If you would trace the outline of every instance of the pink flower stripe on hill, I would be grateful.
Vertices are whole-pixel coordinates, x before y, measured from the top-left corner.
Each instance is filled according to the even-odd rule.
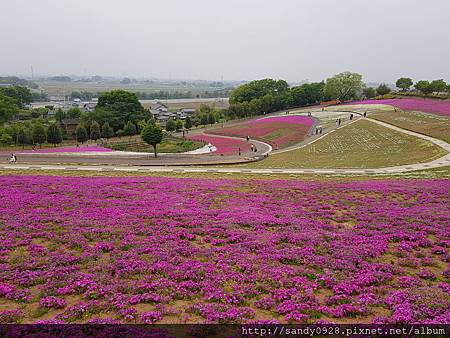
[[[83,152],[111,152],[112,150],[110,149],[98,146],[81,146],[79,147],[58,147],[52,148],[36,149],[35,151],[29,150],[24,150],[20,152],[24,153],[28,153],[32,152],[41,153],[47,153],[68,152],[76,152],[74,153]]]
[[[186,139],[208,143],[213,145],[218,149],[212,153],[218,155],[224,154],[222,155],[238,155],[239,147],[242,153],[250,151],[250,144],[246,142],[239,140],[228,138],[211,136],[209,135],[199,134],[201,135],[187,135]]]
[[[257,322],[330,323],[450,323],[449,219],[449,180],[314,181],[181,179],[158,177],[95,178],[28,176],[0,176],[0,301],[8,306],[0,311],[0,323],[26,322],[77,323],[81,322],[164,323],[253,323]]]
[[[382,104],[395,106],[403,110],[410,111],[419,111],[440,114],[438,115],[450,116],[450,102],[446,101],[436,100],[431,99],[411,98],[406,98],[404,99],[396,99],[374,100],[367,100],[352,102],[347,104]]]
[[[289,146],[302,141],[306,138],[307,134],[313,123],[313,119],[303,116],[275,116],[277,117],[260,118],[225,128],[208,131],[208,133],[227,136],[245,137],[247,136],[271,144],[275,149]]]

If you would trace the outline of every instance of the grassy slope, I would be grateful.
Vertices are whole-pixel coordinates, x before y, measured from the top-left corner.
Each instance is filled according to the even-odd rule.
[[[427,141],[386,128],[366,120],[360,120],[348,126],[342,128],[310,145],[300,149],[273,155],[262,161],[248,164],[247,167],[268,168],[376,168],[430,161],[446,154],[444,150]]]
[[[372,104],[374,105],[350,105],[329,107],[325,110],[331,111],[350,110],[362,112],[367,112],[371,118],[372,118],[392,124],[402,128],[417,132],[450,142],[450,117],[436,114],[416,111],[402,111],[401,109],[382,104],[378,105]]]
[[[434,137],[450,143],[450,117],[437,115],[429,113],[415,112],[408,112],[398,111],[396,112],[377,112],[369,115],[370,117],[395,125],[399,127]]]
[[[166,137],[157,147],[157,151],[160,153],[179,153],[194,150],[201,147],[205,144],[195,141],[184,140],[180,138],[170,137]],[[140,136],[135,136],[131,138],[123,138],[123,139],[110,144],[110,147],[115,150],[127,151],[140,152],[153,152],[153,148],[141,140]]]

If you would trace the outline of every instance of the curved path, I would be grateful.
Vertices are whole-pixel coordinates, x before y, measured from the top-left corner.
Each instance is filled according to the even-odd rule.
[[[10,169],[27,170],[63,170],[86,171],[117,172],[165,172],[188,173],[232,173],[255,174],[387,174],[398,173],[449,166],[450,164],[450,144],[438,139],[394,126],[390,124],[369,118],[365,118],[370,121],[391,129],[429,141],[441,147],[447,151],[446,155],[438,159],[425,163],[412,164],[393,167],[370,169],[251,169],[231,167],[213,168],[181,166],[161,167],[140,165],[130,166],[120,166],[114,165],[106,166],[96,165],[92,166],[80,165],[43,165],[39,164],[33,165],[23,164],[6,165],[0,166],[0,170]],[[325,134],[312,140],[313,143],[318,139],[327,135]],[[344,128],[349,123],[338,128]],[[329,133],[334,131],[332,129]]]

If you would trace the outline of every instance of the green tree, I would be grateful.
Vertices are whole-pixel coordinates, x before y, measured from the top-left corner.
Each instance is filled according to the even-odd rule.
[[[176,131],[179,132],[183,127],[183,123],[182,121],[178,119],[177,121],[176,119]]]
[[[176,130],[176,124],[174,120],[173,119],[169,119],[166,123],[165,129],[167,130],[165,131],[171,132]]]
[[[154,123],[148,123],[144,128],[141,133],[141,136],[144,141],[148,144],[153,146],[154,150],[154,155],[156,159],[157,156],[157,146],[162,140],[163,136],[163,132],[159,125],[158,125]]]
[[[25,145],[28,144],[32,143],[32,137],[31,133],[29,129],[25,127],[20,127],[17,132],[17,145],[22,145],[23,149]]]
[[[101,123],[108,122],[112,128],[116,131],[124,128],[125,124],[129,121],[136,125],[139,121],[148,119],[151,115],[149,111],[145,110],[139,101],[135,93],[133,93],[123,90],[114,90],[112,91],[102,93],[99,98],[98,103],[95,109],[95,119]]]
[[[60,108],[59,107],[55,114],[55,117],[56,121],[60,122],[64,119],[66,115],[64,111]]]
[[[184,127],[189,130],[190,129],[192,128],[192,121],[190,117],[188,115],[185,120]]]
[[[396,87],[402,89],[400,90],[405,91],[409,89],[413,84],[413,80],[411,78],[407,78],[404,77],[400,78],[396,81]]]
[[[76,118],[80,118],[81,116],[81,110],[79,108],[75,107],[74,108],[70,108],[67,112],[67,115],[66,113],[67,118],[75,119]]]
[[[324,91],[326,95],[332,99],[336,99],[342,101],[346,101],[358,98],[358,97],[362,91],[363,86],[362,77],[360,74],[348,72],[344,72],[327,79],[325,84]]]
[[[77,142],[79,142],[83,143],[88,140],[88,134],[86,128],[81,124],[79,124],[76,128],[75,133]]]
[[[430,88],[428,89],[432,92],[445,92],[447,88],[447,84],[446,83],[443,79],[438,79],[440,80],[433,80],[430,84]]]
[[[204,125],[205,127],[208,123],[208,116],[207,114],[204,114],[200,115],[200,124]]]
[[[377,87],[376,92],[378,96],[382,96],[387,94],[391,92],[391,90],[386,84],[382,83]]]
[[[31,92],[28,88],[21,86],[14,86],[10,87],[0,87],[0,94],[13,98],[17,103],[20,108],[23,108],[24,104],[28,104],[32,101],[33,97],[33,96]]]
[[[13,143],[13,139],[11,135],[4,129],[3,129],[1,130],[0,131],[0,144],[5,145],[9,145]]]
[[[318,103],[324,100],[324,86],[325,86],[324,82],[318,82],[316,83],[304,84],[296,87],[292,87],[290,91],[291,105],[296,106],[303,106]]]
[[[213,113],[209,113],[207,116],[208,122],[208,124],[212,125],[216,123],[215,115]]]
[[[2,123],[6,122],[19,113],[19,108],[15,99],[4,95],[0,93],[0,123]]]
[[[376,96],[376,90],[372,87],[365,87],[363,90],[363,94],[366,99],[370,99]]]
[[[125,124],[123,131],[124,133],[124,135],[129,136],[135,135],[137,133],[137,129],[135,124],[133,122],[129,121]]]
[[[39,123],[35,123],[32,129],[32,138],[34,143],[39,144],[40,148],[42,145],[42,144],[46,142],[46,131],[43,125]]]
[[[261,80],[256,80],[240,86],[236,88],[231,92],[229,100],[230,100],[230,104],[249,102],[253,99],[262,97],[268,94],[271,94],[275,96],[282,96],[288,92],[289,86],[286,81],[282,80],[263,79]]]
[[[417,90],[423,94],[425,94],[426,95],[431,93],[432,92],[432,88],[430,86],[430,82],[425,80],[420,80],[422,81],[418,81],[414,86],[416,89]]]
[[[90,126],[90,139],[94,140],[94,141],[98,140],[101,136],[100,128],[99,124],[95,121],[93,121]]]
[[[101,132],[102,137],[108,139],[114,136],[114,130],[110,126],[108,122],[106,122],[102,125]]]
[[[53,123],[49,125],[47,132],[47,141],[55,146],[60,143],[62,142],[62,134],[61,130],[57,124]]]

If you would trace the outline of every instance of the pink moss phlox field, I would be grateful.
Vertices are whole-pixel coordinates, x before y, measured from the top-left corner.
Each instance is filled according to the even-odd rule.
[[[211,144],[217,148],[212,154],[219,155],[238,155],[239,149],[240,148],[242,152],[246,152],[250,151],[250,144],[244,141],[230,138],[221,137],[217,137],[209,135],[200,134],[198,135],[187,135],[185,139],[203,142]]]
[[[450,323],[449,246],[449,180],[304,181],[224,180],[165,178],[159,177],[95,178],[32,176],[2,176],[0,180],[0,305],[0,323],[32,322],[47,323],[194,323],[341,323],[346,321],[365,323]],[[30,318],[31,309],[40,309]]]
[[[278,116],[255,119],[250,121],[241,123],[236,125],[224,128],[208,131],[208,133],[227,136],[244,137],[249,136],[252,138],[271,144],[275,149],[292,145],[296,143],[300,142],[306,138],[309,130],[314,122],[312,118],[304,116]]]
[[[434,113],[445,116],[450,116],[450,101],[435,100],[431,99],[413,98],[404,98],[400,99],[367,100],[352,102],[348,104],[378,104],[391,105],[407,111],[419,111],[431,113]]]

